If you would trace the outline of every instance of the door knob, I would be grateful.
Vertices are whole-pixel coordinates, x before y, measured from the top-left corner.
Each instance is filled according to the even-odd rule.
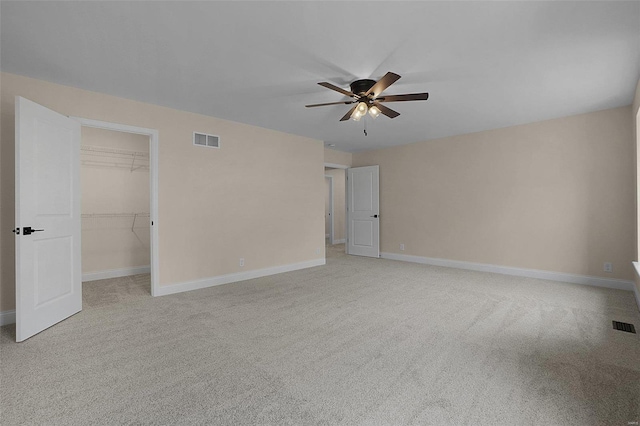
[[[380,216],[377,214],[374,215],[369,217],[375,218],[378,218]]]
[[[43,229],[33,229],[30,227],[23,227],[23,235],[29,235],[33,233],[34,232],[40,232],[45,230]]]

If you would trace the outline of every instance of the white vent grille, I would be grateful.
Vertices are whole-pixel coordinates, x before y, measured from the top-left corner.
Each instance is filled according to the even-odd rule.
[[[219,136],[196,132],[194,132],[194,136],[193,141],[194,145],[202,146],[206,147],[215,148],[220,148],[220,140]]]

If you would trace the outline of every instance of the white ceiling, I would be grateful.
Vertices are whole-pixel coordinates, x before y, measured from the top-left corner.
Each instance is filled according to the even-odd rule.
[[[396,145],[611,108],[631,104],[640,69],[640,2],[249,2],[1,2],[1,70],[63,84],[320,139],[346,152]],[[315,84],[324,80],[348,89],[348,83],[357,78],[379,78],[389,70],[403,77],[384,94],[430,92],[429,101],[387,104],[402,114],[393,120],[383,116],[367,122],[368,137],[363,135],[363,122],[338,122],[350,107],[343,105],[306,109],[305,104],[338,101],[345,97]]]

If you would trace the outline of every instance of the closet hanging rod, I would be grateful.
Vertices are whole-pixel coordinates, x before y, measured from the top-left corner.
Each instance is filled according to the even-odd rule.
[[[127,156],[134,156],[142,158],[149,158],[149,152],[141,151],[130,150],[115,148],[95,146],[83,145],[81,147],[81,151],[84,151],[87,155],[98,154],[107,154]]]
[[[149,170],[149,166],[144,164],[136,166],[134,162],[130,163],[119,163],[111,161],[84,160],[83,160],[81,162],[82,165],[87,166],[105,168],[115,168],[124,169],[128,170],[132,172],[138,170]]]

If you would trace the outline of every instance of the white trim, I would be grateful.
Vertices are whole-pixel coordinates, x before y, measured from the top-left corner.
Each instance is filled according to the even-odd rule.
[[[159,287],[156,294],[158,296],[167,295],[206,288],[226,284],[257,278],[308,268],[318,266],[325,265],[326,262],[324,258],[321,258],[308,261],[292,264],[273,267],[212,277],[197,280]]]
[[[82,274],[82,282],[86,282],[106,279],[115,278],[134,275],[150,273],[150,266],[140,266],[138,267],[134,267],[118,269],[107,270],[101,271]]]
[[[152,129],[95,120],[72,116],[71,118],[79,122],[82,126],[144,135],[149,136],[150,142],[149,159],[150,179],[150,220],[153,224],[151,232],[150,244],[151,250],[151,293],[154,297],[159,287],[159,232],[158,209],[158,178],[159,134],[156,129]]]
[[[638,290],[636,283],[632,283],[633,285],[633,289],[636,301],[639,310],[640,312],[640,293]],[[640,275],[640,263],[638,262],[632,262],[638,275],[639,277]],[[639,112],[639,118],[640,116],[640,110]]]
[[[9,310],[5,311],[1,311],[0,314],[0,326],[2,326],[16,323],[16,311],[14,310]]]
[[[404,261],[423,264],[469,270],[532,278],[563,282],[594,286],[623,290],[632,291],[634,286],[633,282],[619,279],[613,279],[556,272],[511,267],[444,259],[424,257],[382,252],[381,257],[385,259]]]
[[[344,239],[338,239],[334,240],[333,244],[335,245],[336,244],[345,244],[346,240]]]
[[[347,166],[335,163],[326,163],[325,161],[324,166],[325,167],[339,169],[347,169],[350,167],[348,166]]]
[[[325,234],[329,239],[329,244],[334,245],[334,201],[333,196],[334,198],[333,176],[329,175],[325,175],[325,179],[330,179],[329,200],[329,204],[330,226],[330,230],[329,234]]]

